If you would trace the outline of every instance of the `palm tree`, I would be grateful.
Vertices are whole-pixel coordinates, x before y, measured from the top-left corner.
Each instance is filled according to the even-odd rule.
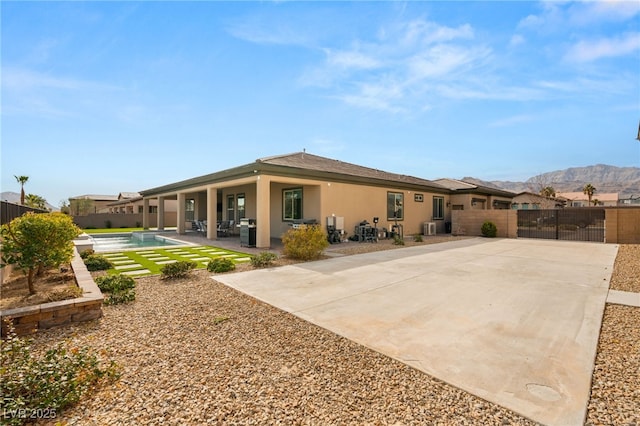
[[[540,195],[544,196],[548,198],[554,197],[556,196],[556,192],[554,188],[550,186],[546,186],[540,191]]]
[[[583,189],[583,193],[587,195],[588,197],[588,205],[591,205],[592,199],[593,194],[596,192],[596,188],[590,183],[588,184],[586,184]]]
[[[25,198],[26,205],[29,207],[35,208],[43,210],[46,210],[46,201],[43,197],[33,194],[27,194]]]
[[[17,182],[21,184],[21,195],[20,204],[24,206],[25,201],[25,197],[24,184],[28,181],[29,177],[27,176],[13,176],[16,178]]]

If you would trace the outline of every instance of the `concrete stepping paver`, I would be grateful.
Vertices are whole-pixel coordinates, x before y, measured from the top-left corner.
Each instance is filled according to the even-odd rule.
[[[107,254],[103,254],[103,256],[108,258],[124,256],[124,253],[105,253]]]
[[[131,269],[136,268],[140,268],[143,266],[134,262],[133,264],[131,264],[115,266],[114,269],[119,270]]]
[[[124,275],[138,275],[147,274],[151,272],[150,270],[146,269],[140,269],[142,270],[126,271],[121,273]]]
[[[126,259],[128,260],[120,260],[116,261],[112,260],[111,262],[115,265],[124,265],[129,264],[136,263],[135,261],[131,259]]]
[[[167,260],[163,261],[155,262],[156,264],[161,265],[173,263],[175,263],[178,261],[173,259],[171,260]]]

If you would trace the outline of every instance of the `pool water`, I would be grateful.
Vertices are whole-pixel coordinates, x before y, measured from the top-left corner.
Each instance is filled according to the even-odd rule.
[[[178,241],[165,237],[151,233],[134,232],[134,233],[113,234],[103,235],[91,235],[90,238],[93,243],[93,249],[97,252],[106,252],[140,248],[159,247],[181,245],[185,245],[186,243]]]

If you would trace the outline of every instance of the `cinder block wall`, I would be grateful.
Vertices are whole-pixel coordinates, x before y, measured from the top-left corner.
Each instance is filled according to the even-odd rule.
[[[460,233],[471,236],[482,236],[481,230],[482,224],[486,221],[491,221],[497,226],[497,237],[506,238],[517,238],[517,210],[454,210],[452,213],[452,230],[453,234]]]
[[[605,209],[605,243],[632,244],[640,244],[640,208],[632,207],[619,207],[617,208],[609,208]]]
[[[143,217],[142,213],[127,214],[109,213],[99,213],[85,216],[74,216],[73,219],[75,224],[81,228],[86,228],[90,227],[97,228],[106,228],[105,222],[110,220],[112,228],[129,227],[136,227],[136,223],[142,225],[143,221]],[[177,212],[166,212],[164,227],[175,227],[177,223]],[[149,217],[150,222],[149,227],[157,227],[157,214],[150,214]]]

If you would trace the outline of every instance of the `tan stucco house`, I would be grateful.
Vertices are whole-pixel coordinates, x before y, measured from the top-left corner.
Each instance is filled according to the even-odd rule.
[[[512,200],[512,209],[521,210],[550,209],[555,209],[564,207],[565,203],[565,200],[554,197],[547,197],[531,192],[524,191],[517,194]]]
[[[617,206],[619,202],[619,193],[601,193],[597,192],[593,194],[591,204],[589,202],[588,196],[582,192],[563,192],[555,194],[557,197],[566,200],[566,207],[588,207],[593,205],[594,201],[597,201],[597,206]]]
[[[475,196],[471,188],[464,191],[453,190],[435,182],[415,177],[382,171],[303,152],[263,158],[245,165],[146,190],[140,192],[145,206],[157,201],[157,222],[159,230],[164,228],[165,204],[168,200],[177,200],[177,233],[182,234],[191,228],[191,221],[206,221],[210,224],[219,221],[233,221],[236,227],[242,218],[256,219],[256,247],[269,248],[271,238],[280,238],[293,224],[313,221],[326,228],[327,218],[336,217],[343,218],[344,230],[351,235],[356,226],[364,220],[374,224],[374,218],[378,219],[377,227],[391,230],[394,225],[402,225],[403,235],[423,233],[425,222],[434,224],[438,234],[445,232],[445,223],[450,220],[452,197],[460,195],[460,203],[478,204],[478,199],[487,209],[504,199],[505,205],[511,205],[505,191],[493,191]],[[217,239],[216,227],[208,225],[206,233],[207,239]],[[148,208],[144,208],[143,225],[146,229],[150,221]]]
[[[143,213],[144,206],[143,201],[143,197],[138,193],[123,192],[118,195],[118,201],[107,204],[105,213],[111,213],[130,214]],[[172,200],[165,200],[165,212],[176,212],[177,208],[176,205],[178,201]],[[149,213],[157,213],[157,201],[150,201],[148,208]]]
[[[461,180],[446,178],[434,180],[434,182],[451,190],[452,191],[450,199],[452,210],[498,210],[511,209],[512,199],[516,194],[509,191],[483,186]]]

